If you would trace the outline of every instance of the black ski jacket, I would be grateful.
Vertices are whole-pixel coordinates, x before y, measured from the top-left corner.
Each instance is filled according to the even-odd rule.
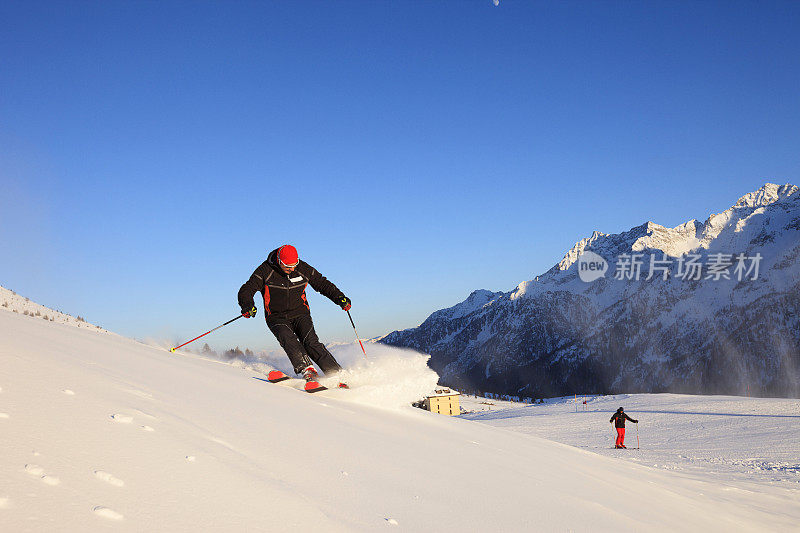
[[[615,422],[615,428],[625,428],[625,423],[626,419],[632,421],[630,422],[638,423],[638,421],[633,419],[629,417],[626,413],[617,411],[611,416],[610,422]]]
[[[305,291],[307,285],[339,305],[344,295],[333,283],[323,276],[315,269],[301,260],[295,270],[289,274],[285,274],[277,263],[277,249],[271,252],[266,261],[257,267],[247,282],[242,285],[238,293],[238,301],[243,311],[251,309],[254,304],[254,294],[258,291],[262,292],[264,302],[265,318],[269,323],[271,319],[295,318],[310,313]]]

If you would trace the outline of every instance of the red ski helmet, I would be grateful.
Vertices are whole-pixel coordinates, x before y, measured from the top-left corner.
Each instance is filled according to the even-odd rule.
[[[282,246],[278,249],[277,258],[280,265],[285,266],[290,268],[296,266],[299,262],[299,257],[296,248],[291,245],[286,244]]]

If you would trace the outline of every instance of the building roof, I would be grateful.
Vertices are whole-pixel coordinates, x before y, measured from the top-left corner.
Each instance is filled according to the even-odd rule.
[[[453,389],[447,388],[436,388],[434,393],[427,396],[428,398],[437,397],[457,396],[461,393]]]

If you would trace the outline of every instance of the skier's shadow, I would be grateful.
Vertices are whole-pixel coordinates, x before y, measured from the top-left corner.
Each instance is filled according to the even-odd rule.
[[[254,379],[264,382],[273,384],[276,383],[280,383],[280,381],[287,381],[285,380],[281,380],[277,382],[272,382],[267,379],[259,377],[253,376],[253,380]],[[288,380],[293,380],[298,381],[299,379],[300,378],[296,378],[288,377]]]

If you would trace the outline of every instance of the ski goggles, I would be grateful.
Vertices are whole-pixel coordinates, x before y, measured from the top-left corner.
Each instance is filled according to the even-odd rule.
[[[285,263],[279,258],[278,261],[280,265],[289,268],[294,268],[299,264],[299,260],[293,264],[289,264]]]

